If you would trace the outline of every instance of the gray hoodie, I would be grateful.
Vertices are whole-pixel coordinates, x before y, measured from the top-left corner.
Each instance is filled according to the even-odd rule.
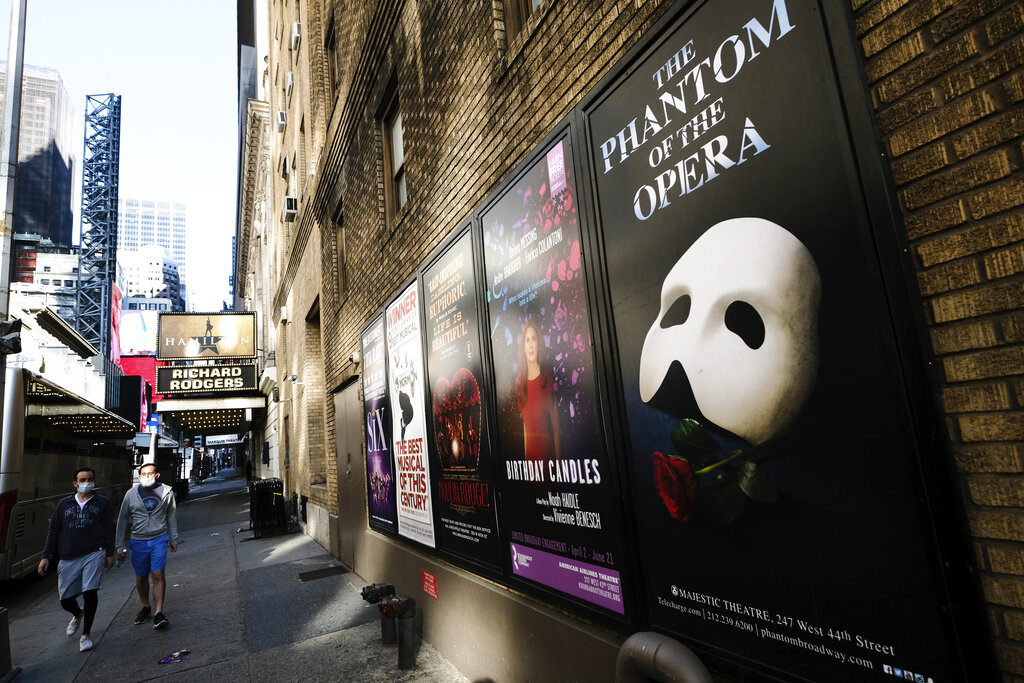
[[[150,540],[167,533],[170,539],[170,544],[177,545],[178,533],[176,515],[176,502],[172,487],[160,483],[155,490],[162,498],[152,512],[147,511],[136,486],[129,490],[124,497],[118,518],[115,540],[117,548],[124,548],[128,546],[129,532],[132,540]]]

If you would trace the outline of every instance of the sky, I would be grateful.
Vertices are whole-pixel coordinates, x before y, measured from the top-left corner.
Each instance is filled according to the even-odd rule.
[[[225,0],[27,0],[25,63],[58,70],[74,108],[75,188],[72,203],[75,214],[75,236],[79,231],[80,193],[86,95],[114,93],[121,96],[121,119],[119,197],[186,203],[188,214],[188,243],[186,277],[191,310],[218,311],[227,298],[236,210],[238,136],[237,131],[236,2]],[[10,34],[11,0],[0,0],[0,59],[7,59]]]

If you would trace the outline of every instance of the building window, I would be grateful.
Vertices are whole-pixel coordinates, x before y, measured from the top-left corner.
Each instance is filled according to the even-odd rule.
[[[387,175],[385,198],[385,202],[390,218],[394,218],[405,205],[407,198],[407,191],[404,164],[404,137],[402,117],[397,96],[392,101],[383,120],[383,128],[385,171]]]
[[[325,43],[325,52],[327,56],[328,76],[328,84],[330,95],[332,101],[336,99],[340,88],[340,82],[341,74],[337,44],[337,33],[334,26],[333,19],[330,23],[330,28]]]
[[[49,266],[43,266],[43,271],[46,272],[51,272],[51,267]]]
[[[543,0],[504,0],[505,18],[505,23],[507,39],[511,43],[521,30],[530,16],[535,12],[542,3]]]
[[[308,168],[307,161],[306,138],[304,126],[304,115],[300,120],[299,130],[298,151],[298,169],[300,177],[301,190],[304,192],[308,181]]]
[[[65,280],[65,287],[74,287],[76,283],[72,280]]]
[[[48,278],[46,279],[41,279],[40,282],[43,285],[48,285],[50,284],[50,280]]]
[[[341,209],[339,209],[333,220],[334,227],[337,270],[337,280],[339,301],[345,296],[347,287],[347,280],[346,275],[347,269],[346,238],[344,222],[344,215]]]
[[[284,457],[284,464],[286,469],[290,467],[290,429],[289,425],[290,417],[285,415],[284,420]]]

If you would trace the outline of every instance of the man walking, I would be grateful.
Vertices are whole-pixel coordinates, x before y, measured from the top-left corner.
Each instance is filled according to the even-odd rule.
[[[131,550],[131,562],[136,574],[136,588],[142,606],[133,623],[138,625],[146,622],[152,613],[154,630],[166,627],[170,624],[163,612],[166,585],[165,570],[168,546],[173,553],[177,551],[178,533],[176,515],[176,502],[172,487],[158,483],[159,474],[154,463],[146,463],[140,469],[140,484],[129,491],[123,500],[118,518],[116,535],[119,560],[123,560],[129,546]],[[150,576],[152,578],[153,612],[150,605]]]
[[[66,634],[71,638],[82,626],[83,633],[79,642],[79,648],[83,653],[95,647],[90,637],[91,629],[98,605],[98,590],[101,586],[102,568],[109,570],[114,564],[114,527],[112,507],[108,498],[95,493],[95,472],[90,468],[81,466],[75,473],[74,485],[76,493],[60,500],[51,518],[41,560],[37,568],[39,574],[44,577],[56,552],[59,557],[57,568],[60,605],[73,616],[66,629]],[[85,608],[79,608],[77,597],[81,593]]]

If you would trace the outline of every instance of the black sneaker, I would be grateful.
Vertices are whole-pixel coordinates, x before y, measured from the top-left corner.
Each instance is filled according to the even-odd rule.
[[[144,623],[149,620],[151,613],[151,608],[148,606],[143,606],[137,615],[134,620],[134,625],[140,625]]]
[[[160,629],[168,626],[169,622],[162,612],[158,612],[154,615],[153,622],[153,629]]]

